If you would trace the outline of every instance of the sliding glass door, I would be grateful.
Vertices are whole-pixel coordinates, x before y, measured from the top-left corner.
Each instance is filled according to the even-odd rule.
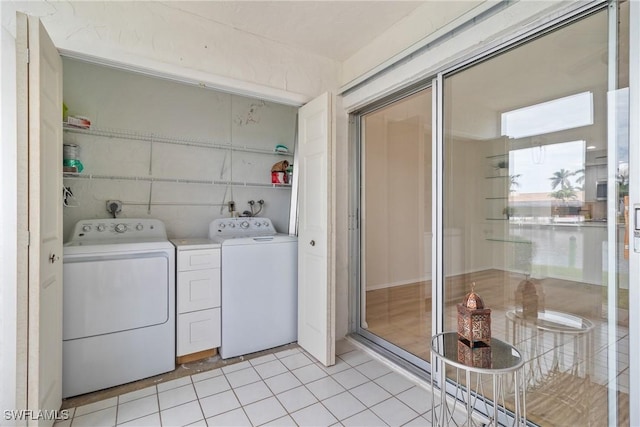
[[[526,358],[527,418],[538,425],[629,425],[629,142],[628,137],[629,1],[621,1],[581,13],[570,20],[547,25],[545,30],[438,75],[434,87],[428,84],[362,110],[357,116],[359,147],[359,246],[356,258],[360,260],[357,333],[429,373],[429,343],[433,333],[457,330],[457,305],[473,289],[491,310],[492,336],[515,345]],[[490,396],[492,384],[476,384],[483,392]],[[505,403],[507,411],[514,406],[508,397]]]
[[[429,360],[428,340],[431,335],[431,244],[432,240],[431,219],[432,172],[431,168],[432,146],[431,88],[425,88],[364,114],[361,119],[362,185],[361,201],[362,223],[361,256],[361,306],[360,325],[363,333],[380,344],[401,351],[416,364],[422,365],[421,361]]]
[[[628,119],[625,58],[628,36],[625,32],[628,2],[619,9],[603,10],[461,70],[443,76],[443,198],[444,302],[442,307],[444,330],[457,330],[457,305],[473,288],[491,311],[492,336],[516,345],[527,358],[527,418],[539,425],[604,425],[628,425],[628,163]],[[609,36],[620,37],[621,44]]]

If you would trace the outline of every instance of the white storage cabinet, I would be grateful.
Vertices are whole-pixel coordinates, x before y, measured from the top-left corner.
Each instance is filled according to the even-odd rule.
[[[194,360],[215,355],[215,349],[221,346],[221,298],[220,245],[211,242],[207,239],[176,239],[171,241],[176,247],[177,251],[176,260],[176,308],[177,312],[176,343],[176,353],[179,364]]]

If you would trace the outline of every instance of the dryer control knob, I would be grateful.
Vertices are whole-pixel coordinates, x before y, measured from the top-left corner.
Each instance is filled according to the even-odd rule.
[[[138,231],[142,231],[144,227],[142,224],[137,224],[136,226],[136,230]]]
[[[249,223],[248,221],[244,221],[240,224],[241,226],[241,228],[246,229],[249,227]]]
[[[119,233],[123,233],[128,230],[126,224],[120,223],[115,226],[115,231]]]
[[[92,227],[89,225],[85,225],[82,227],[82,231],[87,232],[89,232],[90,231]]]
[[[105,225],[103,224],[99,224],[97,227],[97,231],[102,232],[105,230]]]
[[[235,228],[235,223],[231,222],[228,224],[230,228]]]
[[[269,224],[269,222],[268,221],[264,221],[263,224],[264,226],[268,226]]]
[[[261,227],[261,223],[257,222],[255,224],[256,227]]]
[[[220,223],[219,226],[220,229],[224,229],[225,228],[225,224],[224,223]]]

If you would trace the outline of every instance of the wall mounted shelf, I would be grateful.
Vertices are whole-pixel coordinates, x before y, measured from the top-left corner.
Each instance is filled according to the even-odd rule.
[[[239,187],[251,187],[272,188],[291,189],[291,184],[257,183],[251,182],[225,181],[221,180],[197,180],[174,178],[163,178],[147,176],[125,176],[105,175],[93,174],[71,173],[63,173],[63,179],[114,180],[150,182],[160,182],[171,183],[190,184],[213,185],[229,185]]]
[[[293,157],[293,154],[288,152],[280,152],[246,146],[211,142],[193,139],[181,138],[163,135],[158,135],[151,133],[145,133],[125,130],[107,129],[94,128],[86,129],[73,127],[63,124],[63,129],[65,132],[116,139],[125,139],[139,141],[164,143],[178,145],[202,148],[226,150],[278,156]]]

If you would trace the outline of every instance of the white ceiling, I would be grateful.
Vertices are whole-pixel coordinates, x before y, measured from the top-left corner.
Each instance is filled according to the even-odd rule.
[[[167,7],[196,15],[220,24],[290,46],[306,50],[341,62],[348,58],[379,35],[407,16],[416,9],[426,4],[430,0],[398,1],[385,1],[181,1],[165,1],[161,3]]]

